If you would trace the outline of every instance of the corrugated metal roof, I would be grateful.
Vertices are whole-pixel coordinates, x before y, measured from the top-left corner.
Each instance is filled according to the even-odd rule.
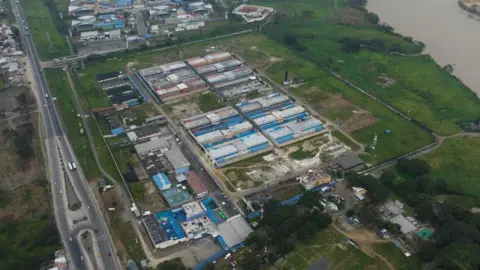
[[[153,176],[153,178],[154,182],[159,189],[162,190],[167,189],[171,186],[171,182],[170,181],[166,175],[162,173],[159,173]]]
[[[174,149],[169,150],[164,153],[167,158],[174,168],[175,169],[180,169],[191,166],[190,165],[190,164],[183,154],[182,153],[178,148],[174,148]]]
[[[237,148],[231,144],[229,145],[222,146],[218,148],[210,148],[209,151],[212,158],[216,159],[238,152]]]
[[[322,124],[318,119],[311,117],[303,121],[291,122],[284,125],[294,132],[299,132],[318,126],[322,125]]]
[[[277,119],[278,118],[271,114],[268,114],[268,115],[254,119],[254,122],[258,125],[262,125],[276,121]]]
[[[285,136],[293,134],[293,133],[289,128],[283,127],[278,127],[278,128],[267,130],[266,132],[274,139],[280,138]]]
[[[243,131],[249,130],[253,128],[252,124],[248,122],[243,122],[238,124],[237,124],[230,127],[229,130],[233,132],[234,133],[241,132],[245,132]]]
[[[245,144],[249,148],[268,142],[268,141],[263,135],[259,133],[256,133],[251,135],[241,138],[241,139]]]
[[[196,137],[197,140],[201,143],[207,143],[217,141],[223,139],[224,136],[223,135],[221,131],[217,130],[215,130],[215,131],[203,134]]]

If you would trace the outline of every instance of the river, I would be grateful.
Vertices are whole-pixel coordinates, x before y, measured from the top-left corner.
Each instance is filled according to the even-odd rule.
[[[386,23],[394,28],[396,32],[406,36],[412,36],[415,40],[422,41],[426,46],[425,53],[429,54],[442,66],[449,64],[453,65],[454,70],[453,74],[460,79],[478,95],[480,95],[480,22],[473,16],[462,10],[458,5],[457,0],[368,0],[367,10],[375,13],[379,16],[381,21]]]

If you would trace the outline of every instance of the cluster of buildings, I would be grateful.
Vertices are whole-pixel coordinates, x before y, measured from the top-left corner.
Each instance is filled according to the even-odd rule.
[[[7,76],[5,76],[11,84],[15,82],[19,84],[23,82],[23,69],[21,63],[18,58],[19,56],[23,56],[23,52],[20,50],[19,45],[16,41],[13,34],[12,30],[9,25],[5,24],[0,24],[0,71]]]
[[[253,70],[246,66],[239,60],[235,58],[229,52],[215,52],[202,57],[191,58],[184,61],[180,61],[152,67],[140,70],[137,74],[144,84],[162,101],[166,101],[183,97],[192,94],[208,90],[216,91],[224,100],[232,100],[246,95],[250,93],[264,93],[271,90],[270,86],[262,81],[254,74]]]
[[[218,245],[225,250],[232,249],[242,245],[247,236],[253,231],[246,221],[239,215],[228,218],[218,207],[214,200],[209,197],[202,200],[188,202],[178,207],[156,213],[155,214],[147,212],[142,217],[142,222],[155,249],[163,249],[183,242],[208,236],[213,237]]]
[[[423,223],[419,221],[414,217],[405,215],[404,206],[400,201],[387,200],[386,202],[376,207],[375,210],[377,214],[383,221],[388,222],[399,225],[402,233],[407,236],[415,236],[421,239],[428,239],[433,234],[433,230],[431,226],[427,224]],[[386,231],[383,229],[382,233]]]
[[[320,120],[313,117],[302,107],[298,106],[285,95],[278,93],[272,94],[237,104],[235,109],[231,106],[183,119],[182,124],[215,166],[220,167],[272,150],[274,145],[279,147],[317,135],[325,130]]]
[[[96,78],[102,89],[106,94],[111,104],[118,110],[134,106],[139,104],[143,98],[138,90],[135,86],[133,82],[125,75],[119,71],[113,71],[111,72],[97,74]]]
[[[137,74],[140,75],[142,82],[146,84],[150,90],[158,96],[162,101],[166,101],[182,97],[207,90],[208,88],[207,84],[184,62],[179,61],[158,66],[156,66],[140,70]]]
[[[150,32],[153,34],[157,34],[177,32],[192,30],[195,30],[205,26],[206,22],[214,11],[212,5],[204,2],[192,2],[186,3],[171,1],[165,1],[161,3],[155,2],[147,5],[150,22]]]
[[[325,130],[321,121],[311,115],[302,107],[297,105],[284,94],[276,93],[236,104],[236,106],[241,113],[247,117],[249,121],[253,123],[271,142],[277,146],[283,146],[317,135]]]
[[[188,118],[182,120],[182,124],[189,133],[214,164],[218,167],[221,167],[258,154],[272,150],[272,145],[251,123],[247,121],[240,115],[238,111],[231,107],[225,107],[220,109]]]

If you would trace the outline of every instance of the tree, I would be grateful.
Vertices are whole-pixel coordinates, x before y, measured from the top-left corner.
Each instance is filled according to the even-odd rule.
[[[388,222],[385,226],[386,229],[393,235],[400,235],[402,234],[401,227],[399,224]]]
[[[285,35],[284,38],[285,45],[286,44],[290,46],[297,44],[298,41],[297,40],[295,36],[291,35]]]
[[[355,215],[356,214],[354,210],[352,209],[348,209],[346,213],[347,218],[348,217],[351,217]]]
[[[313,208],[314,206],[318,206],[322,204],[319,204],[319,193],[314,191],[310,191],[312,190],[305,192],[298,202],[298,204],[309,208]]]
[[[315,13],[314,11],[310,10],[305,10],[302,12],[302,16],[304,20],[308,20],[312,19],[312,18]]]
[[[379,20],[378,14],[377,16],[375,13],[367,12],[365,15],[366,18],[368,22],[370,22],[372,24],[378,24]]]
[[[373,203],[377,203],[382,202],[390,195],[390,190],[381,182],[371,176],[365,176],[357,174],[353,174],[346,177],[350,185],[363,187],[367,190],[367,194]]]
[[[397,164],[396,166],[397,170],[410,176],[418,176],[428,174],[430,171],[430,167],[426,161],[417,159],[401,159]]]
[[[426,175],[422,176],[420,176],[416,178],[417,180],[417,190],[420,192],[434,196],[436,192],[436,187],[435,182],[430,176]]]
[[[210,262],[206,263],[203,269],[204,270],[215,270],[215,264],[211,263],[213,262]]]
[[[419,253],[419,258],[424,262],[429,262],[433,260],[437,256],[438,252],[435,243],[431,242],[428,242],[427,244],[423,246]]]
[[[358,6],[365,6],[367,4],[367,0],[349,0],[349,4],[351,5]]]
[[[442,247],[446,246],[453,242],[470,243],[480,243],[480,233],[478,229],[474,225],[466,223],[465,221],[452,221],[442,225],[434,234],[434,238],[437,244],[437,246]]]
[[[255,249],[263,249],[267,244],[269,239],[267,233],[263,231],[256,231],[251,233],[250,233],[246,239],[245,242],[247,245]]]
[[[253,253],[248,253],[239,263],[242,269],[260,269],[261,267],[261,261],[259,257],[257,257],[257,255]]]
[[[467,269],[480,269],[480,256],[477,255],[480,254],[480,246],[476,244],[468,243],[460,243],[456,242],[458,243],[453,243],[444,248],[437,256],[439,262],[438,265],[440,269],[456,270]]]
[[[284,256],[293,251],[295,246],[294,243],[291,242],[286,240],[283,240],[279,242],[277,246],[278,246],[278,251]]]

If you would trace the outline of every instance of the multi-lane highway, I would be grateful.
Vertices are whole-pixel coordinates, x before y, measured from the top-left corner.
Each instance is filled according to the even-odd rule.
[[[18,0],[10,0],[12,8],[19,30],[24,50],[29,59],[34,78],[35,94],[39,102],[44,124],[44,148],[48,161],[48,177],[51,184],[51,191],[57,226],[64,246],[69,258],[69,269],[93,269],[93,263],[80,243],[81,232],[88,231],[93,235],[93,249],[97,266],[101,269],[121,269],[109,231],[98,207],[91,194],[86,180],[80,166],[76,171],[71,171],[64,165],[71,161],[79,164],[71,146],[68,141],[52,99],[33,41],[30,35],[25,16]],[[66,189],[66,176],[70,181],[75,191],[83,206],[75,211],[69,210]]]

